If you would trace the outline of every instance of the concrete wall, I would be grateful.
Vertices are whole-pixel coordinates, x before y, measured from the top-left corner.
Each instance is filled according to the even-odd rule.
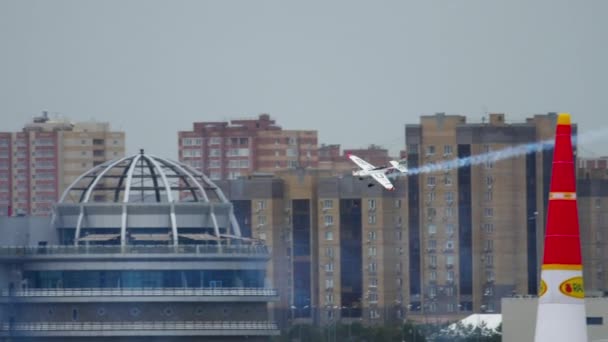
[[[50,224],[50,217],[40,217],[25,216],[21,217],[0,217],[0,242],[0,246],[37,246],[39,242],[46,241],[48,245],[57,244],[58,239],[55,231]]]

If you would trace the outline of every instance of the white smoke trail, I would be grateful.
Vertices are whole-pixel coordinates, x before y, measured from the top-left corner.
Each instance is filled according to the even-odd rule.
[[[535,153],[553,148],[554,144],[554,139],[546,139],[548,140],[514,146],[499,150],[471,156],[467,157],[427,164],[417,168],[408,169],[408,175],[412,175],[437,172],[452,169],[456,169],[467,166],[471,166],[513,158],[531,153]],[[572,137],[573,145],[584,143],[588,143],[608,136],[608,129],[603,129],[586,133],[586,134]]]

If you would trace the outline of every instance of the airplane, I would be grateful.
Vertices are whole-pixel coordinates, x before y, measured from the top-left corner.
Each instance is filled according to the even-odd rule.
[[[376,167],[362,159],[352,154],[348,154],[347,157],[361,168],[360,170],[353,171],[353,176],[359,177],[360,181],[367,177],[371,177],[379,183],[385,188],[391,192],[395,189],[393,185],[386,175],[396,171],[403,173],[407,173],[408,171],[407,167],[404,163],[393,160],[389,161],[391,165],[390,167],[385,165]],[[375,184],[371,183],[367,187],[371,187]]]

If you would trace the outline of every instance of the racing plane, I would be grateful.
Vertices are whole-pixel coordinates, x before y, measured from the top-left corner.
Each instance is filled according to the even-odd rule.
[[[387,166],[385,165],[376,167],[362,159],[352,154],[347,154],[348,158],[350,159],[362,169],[360,170],[353,171],[353,176],[359,177],[360,181],[367,177],[371,177],[389,191],[393,191],[395,189],[393,185],[386,175],[396,171],[403,173],[407,173],[408,171],[407,167],[404,161],[399,162],[394,160],[389,161],[391,166]],[[367,187],[371,187],[375,184],[371,183]]]

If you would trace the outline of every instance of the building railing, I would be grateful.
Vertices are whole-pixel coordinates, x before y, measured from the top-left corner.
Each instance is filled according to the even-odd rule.
[[[19,297],[83,297],[122,296],[270,296],[274,297],[278,296],[277,290],[270,288],[30,288],[26,289],[14,290],[0,289],[0,296],[4,297],[8,296]]]
[[[263,321],[244,321],[238,322],[208,321],[204,322],[198,321],[181,321],[177,322],[167,321],[137,322],[124,322],[20,322],[10,323],[4,322],[0,323],[0,330],[5,331],[109,331],[158,330],[260,330],[270,331],[278,329],[276,323]]]
[[[87,255],[98,254],[104,255],[113,254],[133,255],[134,254],[165,254],[169,255],[174,254],[185,255],[183,254],[204,255],[217,254],[228,255],[266,256],[270,254],[267,246],[261,245],[180,245],[176,246],[164,245],[137,245],[125,246],[89,245],[67,246],[50,246],[32,247],[6,246],[0,247],[0,257],[7,256],[11,257],[18,256],[70,255],[87,254]]]

